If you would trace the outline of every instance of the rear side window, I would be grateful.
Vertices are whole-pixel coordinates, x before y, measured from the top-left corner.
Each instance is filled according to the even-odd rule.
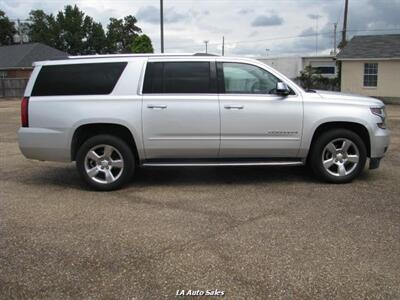
[[[118,80],[126,66],[128,62],[116,62],[114,63],[99,63],[83,64],[55,65],[43,66],[40,71],[35,82],[32,92],[32,96],[50,96],[73,95],[103,95],[110,94],[114,88]]]
[[[143,89],[143,94],[150,93],[212,93],[213,88],[210,71],[210,62],[149,62],[147,65]]]

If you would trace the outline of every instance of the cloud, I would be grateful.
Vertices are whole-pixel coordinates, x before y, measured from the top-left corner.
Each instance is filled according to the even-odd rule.
[[[159,23],[160,17],[160,13],[159,9],[153,6],[147,6],[139,9],[136,14],[137,19],[140,21],[151,23]]]
[[[305,29],[299,34],[302,36],[306,36],[315,35],[316,33],[315,28],[311,27],[309,27]]]
[[[203,18],[208,16],[210,15],[210,11],[207,9],[201,10],[201,11],[193,9],[190,9],[185,13],[186,19],[192,19],[192,21],[196,21]]]
[[[256,30],[252,30],[254,31],[251,31],[249,35],[251,37],[256,36],[260,33]]]
[[[310,27],[303,30],[300,35],[303,37],[279,43],[275,48],[274,46],[274,52],[278,51],[280,53],[288,55],[301,54],[315,54],[316,49],[317,45],[316,32],[314,28]],[[333,38],[328,32],[320,30],[318,36],[318,53],[328,53],[332,50],[333,46]]]
[[[266,48],[271,49],[269,56],[300,55],[315,54],[315,33],[316,23],[315,16],[320,15],[318,22],[318,44],[319,54],[328,53],[333,43],[333,23],[338,22],[337,33],[337,42],[340,41],[343,20],[344,0],[288,0],[284,9],[277,9],[277,0],[216,1],[176,0],[164,1],[165,35],[165,47],[168,52],[193,52],[204,51],[204,40],[210,40],[209,47],[210,52],[220,53],[223,35],[225,39],[225,55],[266,55]],[[121,0],[117,1],[105,0],[94,1],[90,0],[65,0],[61,1],[25,0],[0,0],[0,9],[5,11],[8,16],[13,19],[26,19],[31,9],[42,9],[47,13],[56,13],[67,5],[77,4],[85,13],[106,26],[110,17],[121,18],[130,14],[138,18],[138,25],[151,39],[157,52],[160,48],[159,13],[159,1],[139,0],[131,1]],[[357,34],[383,34],[400,32],[400,19],[398,15],[400,8],[400,0],[358,0],[349,2],[348,29],[348,39]],[[399,27],[399,31],[376,31],[380,29],[388,29]],[[277,11],[270,11],[273,7]]]
[[[242,8],[244,9],[240,9],[238,12],[238,14],[243,15],[245,15],[253,12],[253,9]]]
[[[400,21],[399,17],[400,5],[400,0],[382,0],[378,1],[374,0],[366,0],[362,1],[349,1],[348,16],[348,39],[354,35],[373,34],[377,34],[400,33]],[[342,27],[343,17],[343,7],[332,2],[326,1],[321,7],[323,13],[326,13],[328,19],[326,27],[332,32],[332,25],[331,23],[339,21],[338,27],[338,31],[340,31]],[[389,30],[388,29],[398,28],[397,32]]]
[[[230,50],[229,48],[229,53],[230,55],[243,56],[255,56],[253,55],[260,56],[265,56],[266,54],[266,52],[265,47],[259,45],[255,46],[243,45],[237,44],[239,45],[234,45]]]
[[[315,14],[309,14],[307,15],[310,19],[314,20],[318,19],[322,16],[321,15]]]
[[[137,10],[136,16],[139,21],[146,22],[154,24],[159,24],[160,20],[160,9],[150,5],[150,6],[141,7],[138,11]],[[175,11],[176,10],[172,7],[169,8],[165,10],[164,11],[164,22],[167,23],[176,23],[188,19],[187,15],[182,14]]]
[[[256,17],[252,23],[251,22],[251,26],[256,27],[263,27],[274,26],[283,24],[283,20],[280,16],[276,15],[266,16],[267,15],[263,15]]]

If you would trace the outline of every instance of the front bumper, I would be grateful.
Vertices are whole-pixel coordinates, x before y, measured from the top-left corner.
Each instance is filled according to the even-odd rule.
[[[379,168],[381,159],[384,157],[388,149],[390,141],[390,131],[387,129],[383,129],[377,128],[371,137],[371,149],[370,158],[369,169],[375,169]]]
[[[384,157],[386,153],[389,146],[390,140],[390,132],[388,129],[382,130],[384,129],[377,129],[373,134],[371,137],[371,150],[370,157],[373,158],[380,158]]]
[[[370,158],[369,169],[375,169],[379,168],[381,159],[383,158],[381,157],[379,158]]]

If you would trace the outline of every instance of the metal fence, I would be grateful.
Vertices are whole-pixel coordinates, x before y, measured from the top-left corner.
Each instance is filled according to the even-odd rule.
[[[22,97],[24,93],[24,91],[28,81],[28,79],[24,78],[0,78],[0,97]]]

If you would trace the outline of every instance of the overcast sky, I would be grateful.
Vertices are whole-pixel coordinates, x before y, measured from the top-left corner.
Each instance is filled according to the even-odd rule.
[[[165,22],[165,52],[204,52],[204,39],[209,41],[208,52],[221,53],[222,36],[225,36],[225,55],[267,56],[267,48],[270,56],[280,56],[304,54],[316,54],[316,31],[318,22],[318,54],[327,54],[333,47],[333,23],[338,22],[338,41],[342,28],[343,20],[344,0],[215,0],[164,0]],[[10,18],[27,18],[31,9],[42,9],[47,13],[55,13],[68,4],[77,4],[81,10],[106,26],[110,17],[120,18],[131,13],[138,19],[138,26],[152,39],[156,53],[160,49],[159,16],[159,0],[83,0],[79,1],[57,0],[0,0],[0,7]],[[360,34],[377,34],[400,33],[400,0],[349,0],[349,12],[348,23],[349,35]]]

